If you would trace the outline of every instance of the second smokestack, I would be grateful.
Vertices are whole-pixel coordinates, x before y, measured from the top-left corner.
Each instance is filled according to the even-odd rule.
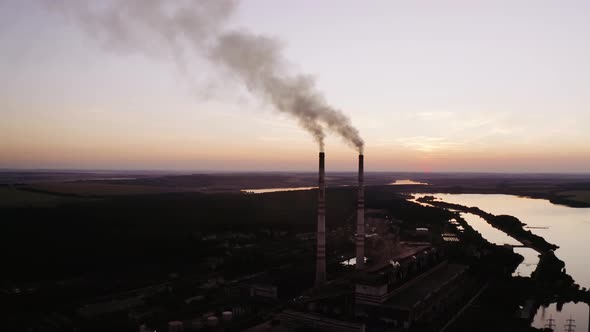
[[[326,279],[326,251],[325,228],[325,156],[324,152],[319,152],[319,167],[318,190],[318,211],[317,234],[317,246],[316,269],[316,286],[319,286],[325,283]]]
[[[359,156],[358,175],[358,189],[357,212],[356,239],[355,237],[356,247],[356,268],[360,270],[364,268],[365,258],[365,232],[364,225],[365,227],[364,208],[364,157],[361,153]]]

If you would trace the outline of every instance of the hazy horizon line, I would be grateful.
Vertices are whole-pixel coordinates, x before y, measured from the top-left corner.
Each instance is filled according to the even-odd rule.
[[[189,175],[194,174],[241,174],[264,173],[317,173],[317,171],[307,170],[244,170],[236,169],[232,170],[184,169],[180,170],[152,169],[101,169],[79,168],[0,168],[0,173],[18,172],[29,173],[45,172],[52,173],[58,173],[62,172],[69,173],[120,173],[159,174],[163,175],[168,174],[185,174]],[[369,171],[365,170],[365,173],[398,173],[421,174],[503,174],[526,175],[586,175],[590,176],[590,172],[572,171],[420,171],[386,170],[379,170]],[[351,170],[346,170],[326,171],[330,173],[357,173],[356,169]]]

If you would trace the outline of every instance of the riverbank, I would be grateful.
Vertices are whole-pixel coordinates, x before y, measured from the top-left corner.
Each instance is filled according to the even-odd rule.
[[[538,327],[544,327],[543,315],[550,316],[551,312],[541,311],[540,308],[547,308],[553,303],[553,311],[563,307],[565,303],[572,303],[568,307],[572,310],[583,311],[574,313],[583,328],[588,314],[583,308],[588,306],[580,307],[574,303],[590,303],[590,292],[576,283],[574,279],[566,270],[566,264],[555,255],[555,251],[559,246],[525,228],[527,224],[517,218],[509,215],[495,215],[481,209],[479,203],[484,207],[493,207],[492,211],[515,211],[514,207],[522,204],[512,200],[518,200],[534,203],[521,210],[522,214],[534,209],[536,213],[547,213],[552,216],[551,211],[544,211],[539,207],[540,201],[521,198],[511,198],[503,195],[449,195],[433,194],[420,197],[415,201],[437,207],[454,211],[461,215],[470,214],[476,215],[493,227],[539,252],[540,260],[530,278],[518,276],[506,279],[492,291],[507,297],[513,297],[519,304],[520,316],[530,324],[534,323]],[[536,221],[531,228],[536,232],[551,234],[556,229],[551,227],[566,227],[570,240],[575,232],[568,227],[563,221],[557,225],[549,223],[542,225]],[[514,303],[510,301],[504,302],[498,299],[482,297],[487,300],[477,304],[490,309],[500,304],[508,306]],[[477,313],[470,313],[484,319],[485,311]],[[562,207],[553,211],[570,211]],[[579,214],[583,210],[571,209]],[[466,202],[470,207],[456,202]],[[540,317],[536,317],[538,313],[542,313]],[[477,199],[482,196],[486,199]]]
[[[545,188],[533,190],[515,190],[497,187],[483,188],[469,185],[448,187],[448,186],[433,185],[428,187],[424,187],[416,186],[412,191],[419,193],[459,194],[481,194],[488,195],[492,194],[505,195],[509,195],[526,198],[546,200],[553,204],[574,208],[586,208],[590,207],[590,189],[585,189],[580,191],[576,191],[564,189]]]
[[[414,193],[468,194],[498,194],[547,200],[551,203],[576,208],[590,207],[590,174],[480,174],[459,173],[442,177],[437,174],[418,174],[410,179],[417,181],[428,183],[428,186],[413,186],[409,189]]]
[[[456,210],[477,215],[485,220],[494,227],[503,231],[520,242],[524,245],[533,249],[541,254],[558,249],[557,245],[549,243],[543,238],[524,228],[525,224],[515,217],[507,215],[501,215],[497,216],[484,211],[477,207],[469,207],[461,205],[437,200],[434,196],[423,196],[425,197],[418,198],[417,201],[435,206],[441,208]]]

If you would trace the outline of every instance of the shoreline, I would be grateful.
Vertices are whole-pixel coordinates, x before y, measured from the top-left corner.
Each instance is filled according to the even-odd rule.
[[[427,188],[420,186],[414,186],[409,190],[404,190],[407,192],[425,194],[453,194],[451,195],[468,194],[493,195],[510,195],[524,198],[545,200],[551,203],[551,204],[564,206],[572,208],[590,208],[590,203],[572,200],[555,194],[536,194],[519,192],[507,191],[479,190],[471,190],[467,189],[455,190],[447,188],[436,188],[436,186],[430,186]],[[423,189],[421,191],[417,188]],[[423,190],[428,189],[430,190]]]

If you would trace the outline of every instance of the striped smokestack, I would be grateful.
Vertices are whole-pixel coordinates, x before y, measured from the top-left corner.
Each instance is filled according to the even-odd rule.
[[[364,226],[365,222],[364,217],[364,156],[361,154],[359,154],[358,179],[358,190],[357,211],[357,215],[356,244],[356,269],[363,269],[365,260],[365,231]]]
[[[317,235],[317,246],[316,269],[316,285],[319,286],[326,282],[326,251],[325,228],[325,153],[320,151],[319,156],[318,202],[318,212]]]

